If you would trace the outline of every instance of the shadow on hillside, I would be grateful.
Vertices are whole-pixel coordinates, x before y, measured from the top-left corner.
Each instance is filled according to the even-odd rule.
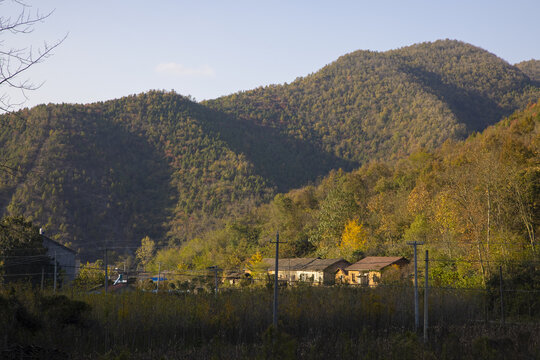
[[[510,115],[516,108],[503,108],[496,102],[480,92],[459,87],[453,84],[445,83],[439,74],[427,71],[422,68],[403,65],[399,69],[409,75],[425,87],[425,90],[436,96],[442,101],[448,105],[450,109],[457,117],[462,122],[467,126],[468,132],[481,131],[500,120],[504,117]]]
[[[332,169],[341,169],[349,171],[359,166],[356,162],[345,160],[327,152],[310,143],[282,134],[278,129],[262,126],[249,121],[236,119],[231,115],[197,104],[198,111],[205,112],[207,121],[202,126],[216,135],[228,144],[233,151],[244,154],[254,165],[257,174],[265,178],[281,192],[285,192],[291,189],[300,187],[312,182],[325,175]]]
[[[86,128],[86,136],[76,139],[71,139],[75,145],[65,160],[66,168],[74,170],[65,176],[65,198],[69,201],[68,210],[71,214],[74,230],[83,232],[75,235],[74,246],[82,246],[81,261],[103,258],[104,247],[111,247],[111,253],[122,254],[132,254],[145,235],[155,239],[163,238],[165,231],[163,222],[169,215],[168,211],[175,203],[175,199],[170,196],[175,193],[170,184],[171,171],[165,158],[144,138],[133,133],[112,121],[93,120],[93,129]]]

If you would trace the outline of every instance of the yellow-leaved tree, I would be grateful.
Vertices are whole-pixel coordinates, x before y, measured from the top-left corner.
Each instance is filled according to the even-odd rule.
[[[143,268],[145,268],[147,264],[151,261],[154,256],[155,252],[155,242],[152,240],[147,236],[145,236],[141,241],[141,245],[136,251],[136,257],[139,261]]]
[[[339,247],[340,253],[342,257],[349,261],[356,261],[362,251],[364,251],[367,243],[368,237],[367,233],[362,223],[360,223],[358,217],[350,220],[345,224],[344,229],[342,233],[341,240]]]
[[[246,265],[247,269],[249,270],[251,274],[254,279],[264,279],[268,268],[268,264],[263,261],[263,257],[259,251],[251,256]],[[262,282],[259,283],[262,284]]]

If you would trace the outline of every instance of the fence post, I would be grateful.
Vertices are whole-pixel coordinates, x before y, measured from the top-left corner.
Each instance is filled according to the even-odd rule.
[[[424,300],[424,343],[427,343],[428,339],[428,291],[428,284],[429,286],[428,280],[429,276],[428,267],[429,259],[428,254],[428,250],[426,250],[425,253],[425,279]]]
[[[104,255],[105,265],[105,285],[104,283],[105,294],[107,294],[108,290],[108,259],[107,248],[104,249],[105,253]]]
[[[54,253],[54,275],[53,286],[53,290],[54,294],[56,292],[57,282],[57,263],[56,250]]]

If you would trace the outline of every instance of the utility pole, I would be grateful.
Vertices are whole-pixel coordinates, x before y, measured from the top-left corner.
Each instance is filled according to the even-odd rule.
[[[105,271],[105,292],[107,295],[108,289],[108,259],[107,248],[104,249],[105,253],[104,259]]]
[[[276,234],[276,241],[272,243],[276,243],[275,266],[274,292],[273,313],[273,325],[277,336],[278,318],[278,274],[279,268],[278,270],[279,264],[279,243],[280,245],[279,236],[279,231],[277,231]],[[284,243],[286,242],[281,242]]]
[[[218,279],[217,275],[219,270],[220,270],[217,265],[216,265],[206,268],[213,271],[214,273],[214,289],[216,295],[218,292]]]
[[[156,295],[159,291],[159,287],[161,274],[161,262],[158,262],[158,275],[157,282]]]
[[[428,277],[429,279],[428,265],[429,261],[428,250],[426,250],[425,253],[425,279],[424,300],[424,343],[427,343],[428,339],[428,285]]]
[[[418,283],[417,260],[417,246],[422,244],[423,246],[424,242],[419,242],[415,241],[413,242],[409,242],[406,244],[411,245],[414,247],[414,284],[415,314],[415,332],[417,332],[419,327],[419,306]]]
[[[500,283],[500,299],[501,317],[501,321],[504,326],[505,323],[504,309],[503,288],[503,279],[502,266],[499,267]]]
[[[56,292],[57,282],[57,263],[56,250],[54,253],[54,277],[53,286],[53,290],[54,294]]]

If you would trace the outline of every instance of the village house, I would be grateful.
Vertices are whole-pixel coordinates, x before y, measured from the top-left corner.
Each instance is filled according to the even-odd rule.
[[[40,232],[43,243],[43,247],[47,249],[46,255],[54,262],[55,258],[62,275],[61,277],[64,285],[72,282],[78,274],[80,265],[80,261],[77,253],[73,250],[45,236],[40,228]]]
[[[249,284],[253,283],[253,279],[251,274],[247,272],[238,270],[229,270],[223,272],[222,277],[222,283],[225,284],[235,286],[239,286],[243,284]]]
[[[342,258],[336,259],[304,258],[284,258],[279,260],[278,267],[278,280],[285,281],[289,283],[304,282],[310,283],[316,285],[334,285],[337,271],[350,265],[350,263]],[[268,265],[268,274],[272,277],[275,273],[275,258],[266,258],[262,260]]]
[[[404,257],[394,257],[372,256],[371,257],[367,257],[355,263],[336,273],[336,281],[343,283],[354,284],[369,286],[375,286],[379,284],[386,271],[392,268],[398,270],[410,262]]]

